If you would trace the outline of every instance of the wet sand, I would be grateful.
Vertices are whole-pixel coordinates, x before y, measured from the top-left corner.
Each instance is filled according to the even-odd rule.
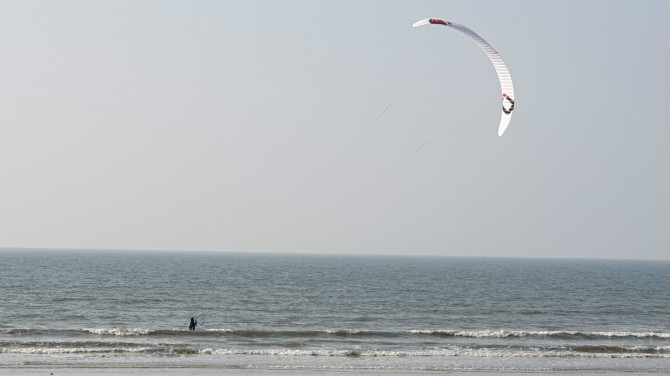
[[[507,372],[497,371],[416,371],[360,370],[316,370],[252,369],[206,368],[126,368],[122,367],[108,368],[68,368],[46,367],[9,367],[0,369],[0,375],[25,376],[114,376],[130,375],[153,376],[213,376],[217,375],[238,376],[350,376],[358,375],[369,376],[398,376],[402,375],[423,376],[430,376],[446,374],[452,376],[490,376],[496,374],[503,374],[507,376],[631,376],[657,375],[664,374],[664,372],[642,371],[549,371],[545,372],[531,371],[511,371]]]

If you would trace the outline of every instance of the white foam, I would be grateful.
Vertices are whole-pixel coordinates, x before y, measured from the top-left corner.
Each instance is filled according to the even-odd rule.
[[[472,349],[453,347],[436,349],[397,351],[350,349],[297,349],[275,348],[260,349],[220,348],[207,348],[201,349],[189,348],[155,347],[150,346],[134,347],[119,346],[111,347],[97,347],[65,346],[63,347],[40,347],[0,348],[0,354],[26,354],[47,355],[70,354],[118,354],[127,353],[176,354],[189,353],[205,355],[228,356],[264,356],[287,357],[356,357],[364,358],[387,357],[392,358],[415,357],[440,357],[479,358],[571,358],[594,359],[670,359],[670,346],[635,346],[625,347],[629,352],[612,353],[608,352],[582,352],[565,349],[549,351],[527,349],[522,351],[507,349]],[[650,350],[659,352],[650,354]]]
[[[153,331],[149,329],[137,328],[84,328],[83,330],[89,332],[93,334],[102,335],[129,336],[147,335],[153,332]]]
[[[199,351],[200,354],[229,356],[234,355],[263,356],[288,356],[299,357],[308,356],[331,357],[359,357],[363,358],[384,357],[459,357],[482,358],[609,358],[635,358],[639,359],[648,358],[659,358],[670,359],[670,353],[659,353],[655,354],[643,353],[583,353],[566,350],[552,351],[528,350],[524,351],[479,349],[468,349],[452,348],[412,351],[391,351],[355,349],[343,350],[307,350],[274,348],[276,349],[239,349],[225,348],[219,349],[207,348]]]
[[[521,337],[534,336],[556,336],[560,335],[573,336],[588,336],[614,338],[626,337],[649,338],[670,338],[670,333],[658,332],[626,332],[620,331],[604,332],[606,331],[596,332],[564,331],[527,331],[505,330],[447,330],[408,330],[407,332],[413,334],[433,334],[460,337],[491,338]]]
[[[139,353],[149,351],[152,349],[148,347],[138,348],[123,348],[119,347],[113,348],[79,347],[58,347],[54,348],[36,347],[27,347],[25,348],[4,348],[0,349],[0,353],[21,354],[55,355],[56,354],[73,354],[118,353],[128,352],[129,353]]]
[[[210,332],[215,332],[228,333],[232,333],[235,331],[232,329],[228,329],[223,328],[219,329],[206,329],[203,331]]]
[[[363,333],[368,332],[368,331],[356,329],[326,329],[325,332],[331,334],[345,335],[349,335]]]

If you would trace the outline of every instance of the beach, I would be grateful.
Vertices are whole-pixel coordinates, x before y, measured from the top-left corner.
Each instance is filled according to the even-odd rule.
[[[400,371],[378,370],[303,370],[268,369],[230,369],[208,368],[82,368],[16,367],[18,368],[0,368],[0,375],[25,376],[83,376],[87,375],[96,376],[115,376],[130,375],[153,376],[213,376],[217,375],[236,376],[350,376],[358,375],[365,376],[397,376],[401,375],[422,376],[431,376],[445,374],[452,376],[490,376],[494,374],[503,374],[508,376],[638,376],[666,374],[666,371],[633,371],[629,372],[615,371],[549,371],[543,372],[531,371],[527,372],[498,370],[485,372],[481,371],[449,371],[445,372],[433,371],[412,371],[404,370]]]
[[[0,368],[0,375],[25,376],[83,376],[87,375],[96,376],[115,376],[130,375],[153,376],[213,376],[217,375],[236,376],[350,376],[358,375],[367,376],[397,376],[401,375],[422,376],[431,376],[445,374],[452,376],[490,376],[494,374],[504,374],[508,376],[638,376],[664,374],[668,372],[654,371],[633,371],[629,372],[615,371],[549,371],[543,372],[531,371],[527,372],[498,370],[486,372],[480,371],[450,371],[446,372],[430,371],[412,371],[404,370],[400,371],[378,370],[300,370],[268,369],[231,369],[209,368],[82,368],[16,367],[18,368]]]

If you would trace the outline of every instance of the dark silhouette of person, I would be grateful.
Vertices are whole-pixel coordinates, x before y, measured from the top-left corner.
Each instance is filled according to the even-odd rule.
[[[197,319],[193,317],[190,318],[189,330],[195,330],[195,329],[197,325]]]

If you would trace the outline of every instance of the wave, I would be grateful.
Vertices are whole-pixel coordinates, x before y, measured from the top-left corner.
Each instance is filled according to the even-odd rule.
[[[215,336],[219,335],[245,337],[311,337],[329,335],[340,336],[340,337],[373,335],[382,336],[393,336],[394,334],[387,332],[377,332],[355,329],[334,329],[312,330],[280,330],[258,329],[241,329],[219,328],[200,329],[193,331],[181,328],[167,329],[135,328],[112,327],[112,328],[55,329],[30,329],[26,328],[18,329],[0,329],[0,335],[16,336],[29,335],[76,335],[89,334],[100,336],[152,336],[156,335],[175,336],[183,335],[190,336],[198,335],[203,336]]]
[[[312,330],[279,330],[257,329],[241,329],[219,328],[202,329],[194,331],[183,329],[156,329],[134,328],[87,328],[82,330],[94,335],[133,336],[160,335],[175,336],[173,335],[202,336],[232,336],[237,337],[260,338],[278,337],[293,338],[318,337],[326,335],[331,335],[341,337],[364,336],[379,336],[384,337],[389,336],[402,335],[402,333],[378,332],[355,329],[334,329]]]
[[[33,343],[18,347],[0,347],[0,354],[37,354],[41,355],[72,354],[108,354],[113,355],[138,354],[164,356],[179,355],[227,356],[235,355],[240,356],[334,357],[370,358],[379,357],[460,357],[483,358],[633,358],[646,359],[651,358],[670,359],[670,346],[574,346],[562,348],[484,348],[456,347],[416,350],[400,350],[346,349],[302,349],[280,348],[200,348],[188,345],[158,344],[154,345],[121,343],[117,344],[63,343],[52,344],[46,343]]]
[[[670,333],[660,332],[632,332],[614,331],[610,332],[602,331],[531,331],[506,330],[422,330],[409,330],[408,332],[412,334],[417,334],[430,335],[440,337],[458,337],[481,338],[523,338],[527,337],[540,338],[552,338],[569,339],[567,338],[582,339],[613,338],[649,338],[670,339]]]
[[[577,353],[610,354],[639,354],[662,355],[670,355],[670,346],[664,346],[642,345],[635,346],[617,345],[574,345],[567,348]]]
[[[264,355],[279,356],[283,355],[298,356],[358,357],[475,357],[490,358],[511,357],[530,358],[547,357],[572,358],[576,357],[607,358],[670,358],[670,347],[651,347],[635,349],[629,348],[617,353],[598,351],[594,348],[592,352],[588,351],[578,352],[568,348],[558,351],[551,351],[536,349],[526,349],[456,348],[405,351],[401,350],[376,350],[354,349],[328,350],[315,350],[268,349],[203,349],[200,353],[223,355]]]
[[[142,336],[152,334],[158,332],[155,330],[139,328],[84,328],[83,331],[98,335],[103,335],[126,336]]]
[[[327,336],[346,337],[392,338],[418,336],[429,336],[445,338],[459,337],[466,338],[526,338],[575,340],[622,339],[647,339],[670,340],[670,333],[664,332],[642,331],[638,332],[618,331],[535,331],[513,330],[471,330],[449,329],[416,329],[401,331],[377,331],[371,330],[326,328],[328,329],[298,330],[244,329],[218,328],[199,329],[194,331],[182,328],[165,329],[112,327],[114,328],[53,329],[0,329],[0,335],[15,336],[33,335],[75,336],[87,335],[128,337],[137,336],[214,336],[256,338],[315,338]]]

